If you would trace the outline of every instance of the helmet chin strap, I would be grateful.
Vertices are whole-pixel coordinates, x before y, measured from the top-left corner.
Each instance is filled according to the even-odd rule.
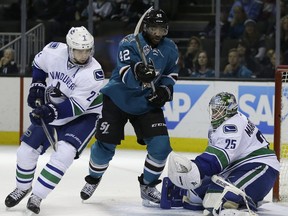
[[[83,63],[78,62],[75,58],[75,64],[77,64],[77,65],[82,67],[86,66],[89,61],[90,57]]]
[[[78,62],[74,56],[73,51],[74,50],[68,47],[68,61],[72,64],[78,67],[84,67],[91,61],[92,57],[90,55],[88,58],[85,62],[86,63],[82,63]]]
[[[91,61],[91,57],[88,58],[85,63],[82,63],[78,62],[75,58],[71,59],[70,56],[68,60],[69,62],[69,63],[73,65],[82,68],[80,67],[84,67]]]

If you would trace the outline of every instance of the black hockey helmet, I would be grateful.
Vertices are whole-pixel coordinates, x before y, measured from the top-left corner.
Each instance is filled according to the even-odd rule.
[[[169,26],[168,25],[168,19],[164,11],[160,9],[157,10],[153,9],[152,10],[148,12],[145,16],[143,20],[144,25],[143,27],[143,31],[146,32],[149,27],[160,27],[164,29],[165,29],[165,35],[167,35]]]

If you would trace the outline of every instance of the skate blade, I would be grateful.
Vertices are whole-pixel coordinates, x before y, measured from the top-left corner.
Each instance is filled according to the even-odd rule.
[[[24,212],[23,216],[34,216],[37,215],[33,212],[27,209],[24,211]]]
[[[155,203],[151,201],[143,199],[142,201],[142,205],[145,207],[154,208],[160,208],[160,203]]]

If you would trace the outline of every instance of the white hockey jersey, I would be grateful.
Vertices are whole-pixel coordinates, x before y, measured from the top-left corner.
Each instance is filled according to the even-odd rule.
[[[99,63],[93,58],[91,60],[85,67],[79,67],[68,61],[68,49],[65,43],[52,42],[45,46],[43,50],[36,55],[33,62],[33,66],[47,73],[47,77],[46,81],[47,85],[46,90],[46,96],[50,97],[50,102],[56,104],[56,106],[66,100],[64,109],[59,110],[60,114],[58,118],[49,124],[53,125],[62,125],[73,120],[78,116],[89,113],[97,113],[101,114],[102,104],[102,96],[99,91],[104,82],[104,73]],[[62,97],[51,98],[49,95],[50,90],[54,88],[60,89]],[[65,113],[66,109],[68,113]],[[60,116],[66,116],[63,118]]]
[[[205,174],[216,174],[221,173],[225,176],[236,167],[243,164],[256,162],[263,163],[268,165],[276,170],[279,170],[280,166],[274,151],[268,148],[269,144],[263,135],[259,130],[246,116],[239,112],[238,113],[221,124],[215,131],[211,128],[208,135],[209,140],[208,145],[204,153],[196,157],[196,160],[200,163],[206,161],[205,165],[202,163],[202,168]]]

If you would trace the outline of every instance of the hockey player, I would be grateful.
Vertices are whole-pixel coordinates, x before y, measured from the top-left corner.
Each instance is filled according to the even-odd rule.
[[[166,13],[162,10],[155,10],[153,9],[145,15],[143,22],[143,31],[139,33],[139,37],[140,43],[143,48],[140,52],[143,52],[149,64],[146,67],[138,50],[134,34],[130,34],[123,38],[119,45],[117,65],[113,72],[108,84],[102,88],[103,98],[103,104],[102,117],[99,121],[96,132],[97,141],[91,146],[91,154],[89,166],[89,175],[85,177],[86,183],[80,193],[82,200],[87,200],[93,194],[115,153],[116,148],[124,138],[124,127],[128,120],[129,120],[134,128],[137,138],[138,143],[147,146],[147,155],[145,161],[143,172],[138,178],[140,185],[140,189],[141,197],[145,206],[155,205],[159,206],[161,195],[155,186],[161,182],[159,178],[165,166],[167,157],[171,151],[170,142],[162,108],[165,103],[172,100],[173,88],[178,76],[177,62],[178,60],[178,51],[177,47],[173,41],[165,37],[168,32],[168,23]],[[151,87],[151,81],[155,87],[155,93]]]
[[[7,196],[4,203],[8,207],[12,207],[18,204],[31,190],[32,194],[27,203],[27,208],[37,214],[40,212],[40,203],[54,189],[74,160],[78,158],[96,131],[96,123],[102,108],[102,95],[99,91],[103,84],[104,80],[104,74],[100,64],[93,58],[94,48],[94,39],[84,26],[80,27],[72,27],[69,31],[66,37],[67,44],[56,42],[52,42],[45,46],[43,50],[35,56],[32,67],[33,71],[32,82],[27,100],[29,106],[33,108],[30,117],[32,123],[21,138],[21,144],[17,151],[16,185],[16,189]],[[49,161],[43,169],[38,177],[35,181],[32,189],[32,184],[37,163],[39,156],[45,152],[49,146],[49,143],[42,127],[42,121],[46,125],[50,133],[55,129],[58,136],[57,149],[52,153]]]
[[[227,209],[234,212],[242,208],[249,209],[249,213],[240,215],[253,215],[252,212],[257,210],[257,203],[263,200],[272,188],[279,173],[279,162],[273,150],[269,149],[269,144],[263,135],[255,125],[246,117],[238,111],[238,105],[233,94],[226,92],[221,92],[212,97],[209,104],[211,120],[211,127],[208,134],[208,146],[205,151],[193,160],[189,160],[182,156],[172,153],[169,158],[168,169],[168,177],[177,187],[188,189],[187,196],[184,196],[184,207],[194,210],[198,210],[204,207],[206,213],[212,215],[218,215],[221,211]],[[165,194],[162,198],[164,207],[169,201],[171,205],[171,198],[167,198],[167,188],[163,183]],[[226,213],[222,215],[230,215]],[[238,215],[236,213],[231,215]]]

